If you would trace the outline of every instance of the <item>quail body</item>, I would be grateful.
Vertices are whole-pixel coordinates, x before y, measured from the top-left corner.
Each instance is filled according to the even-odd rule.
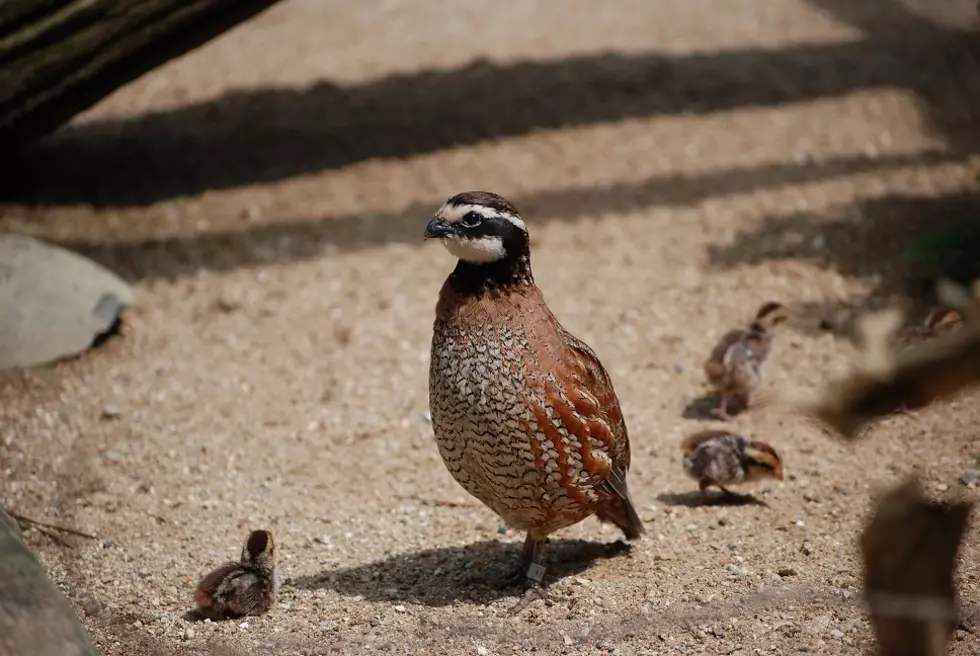
[[[552,314],[532,277],[527,229],[516,209],[500,196],[487,192],[465,192],[451,197],[428,224],[425,238],[438,238],[458,260],[456,268],[443,285],[436,308],[429,379],[430,413],[440,456],[457,483],[501,517],[508,526],[527,533],[521,571],[532,587],[543,582],[542,548],[549,535],[593,515],[622,529],[627,539],[636,539],[644,531],[625,482],[631,456],[626,426],[612,382],[593,350],[564,329]]]
[[[725,430],[709,429],[688,436],[682,441],[683,467],[686,474],[699,482],[700,495],[702,503],[707,502],[707,489],[715,485],[727,495],[735,496],[726,487],[768,478],[783,479],[783,467],[781,459],[773,448],[766,443],[750,440],[743,436]]]
[[[202,616],[215,620],[228,619],[251,615],[260,615],[268,611],[275,602],[278,592],[279,584],[275,561],[275,549],[272,533],[259,529],[250,533],[244,545],[239,562],[228,562],[204,576],[195,590],[194,599]]]
[[[721,419],[729,419],[728,406],[730,400],[735,399],[744,408],[749,406],[752,394],[761,383],[764,368],[770,357],[772,351],[775,327],[789,319],[788,310],[781,304],[769,301],[760,307],[748,328],[729,331],[718,341],[703,366],[709,383],[721,393],[720,406],[712,412]]]

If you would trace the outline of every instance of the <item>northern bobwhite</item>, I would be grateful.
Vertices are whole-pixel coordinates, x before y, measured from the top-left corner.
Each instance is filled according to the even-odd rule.
[[[500,516],[508,526],[527,533],[519,576],[529,585],[525,599],[543,583],[542,549],[549,535],[593,515],[622,529],[627,539],[637,539],[645,529],[633,506],[626,481],[631,456],[626,426],[611,379],[591,348],[564,329],[549,309],[532,276],[528,231],[515,206],[492,192],[471,191],[451,196],[427,225],[424,237],[438,239],[459,261],[442,287],[436,308],[429,375],[430,413],[440,455],[454,478],[466,490]]]
[[[200,613],[205,617],[216,620],[263,614],[275,603],[279,586],[273,537],[269,531],[258,530],[250,533],[245,542],[239,562],[229,562],[205,575],[196,588],[194,598]]]
[[[757,441],[751,441],[744,437],[725,430],[709,429],[689,435],[682,441],[683,465],[686,474],[699,482],[701,503],[707,502],[707,489],[714,485],[727,495],[735,497],[739,496],[729,491],[726,486],[751,482],[767,478],[783,479],[783,464],[775,450],[767,444]]]
[[[729,419],[728,402],[734,398],[744,409],[750,406],[750,396],[760,384],[764,367],[772,352],[773,328],[789,319],[789,311],[782,305],[775,302],[767,302],[760,307],[748,328],[729,331],[716,344],[703,367],[710,384],[721,393],[720,406],[711,413],[723,420]]]

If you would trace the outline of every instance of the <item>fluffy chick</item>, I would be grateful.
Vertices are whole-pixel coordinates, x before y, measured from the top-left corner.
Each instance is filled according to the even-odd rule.
[[[770,478],[783,480],[783,465],[781,459],[772,447],[762,442],[750,440],[740,435],[725,430],[709,429],[689,435],[682,441],[683,465],[686,474],[699,482],[701,502],[707,503],[707,489],[714,484],[727,495],[737,496],[725,487]]]
[[[262,615],[275,603],[279,586],[276,568],[275,546],[271,532],[259,529],[250,533],[245,542],[239,562],[229,562],[205,575],[196,588],[194,598],[200,614],[213,620],[228,619],[251,615]]]
[[[734,398],[745,408],[749,406],[750,396],[761,383],[764,366],[770,358],[773,342],[773,328],[789,320],[789,311],[784,305],[774,302],[767,302],[760,307],[748,328],[729,331],[716,344],[703,366],[708,382],[721,393],[720,407],[712,413],[722,420],[729,418],[728,409],[729,400]]]

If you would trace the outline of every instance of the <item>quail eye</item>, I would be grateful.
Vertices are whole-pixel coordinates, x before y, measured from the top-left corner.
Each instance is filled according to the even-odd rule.
[[[473,228],[479,226],[483,219],[483,216],[475,211],[471,211],[464,215],[460,222],[465,228]]]

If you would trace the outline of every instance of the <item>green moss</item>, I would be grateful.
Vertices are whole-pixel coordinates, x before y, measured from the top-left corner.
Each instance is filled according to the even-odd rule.
[[[964,221],[940,232],[926,234],[913,242],[906,251],[905,257],[916,270],[924,274],[944,276],[961,283],[967,283],[980,276],[980,216],[976,220]]]

